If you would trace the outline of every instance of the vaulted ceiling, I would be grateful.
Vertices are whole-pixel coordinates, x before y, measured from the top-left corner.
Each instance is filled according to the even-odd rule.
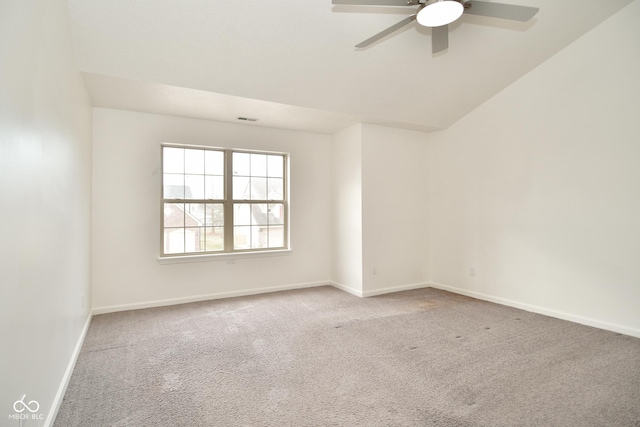
[[[68,0],[72,31],[79,67],[83,74],[94,105],[98,106],[235,122],[239,116],[259,119],[254,125],[332,133],[353,123],[366,122],[430,131],[447,127],[628,4],[633,0],[499,0],[503,3],[540,7],[540,11],[530,22],[522,23],[466,14],[450,26],[448,51],[435,54],[431,52],[431,30],[414,23],[364,49],[355,49],[354,45],[416,12],[414,7],[333,6],[330,0],[213,1],[207,0]]]

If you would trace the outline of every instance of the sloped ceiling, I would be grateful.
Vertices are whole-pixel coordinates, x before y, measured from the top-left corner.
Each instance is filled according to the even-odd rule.
[[[238,116],[259,118],[253,125],[332,133],[359,121],[428,131],[445,128],[625,6],[633,0],[500,0],[505,3],[540,7],[537,16],[526,24],[493,18],[465,15],[450,27],[449,50],[438,54],[431,54],[429,29],[413,24],[365,49],[355,49],[354,45],[414,13],[416,7],[333,6],[330,0],[214,1],[206,0],[69,0],[68,4],[78,63],[95,106],[107,107],[236,122]]]

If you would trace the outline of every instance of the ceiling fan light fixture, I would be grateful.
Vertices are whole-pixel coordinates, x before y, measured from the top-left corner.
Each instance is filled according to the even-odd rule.
[[[421,25],[429,27],[437,27],[445,25],[455,21],[462,15],[464,8],[462,4],[456,1],[444,0],[438,0],[438,1],[423,8],[417,13],[417,22]]]

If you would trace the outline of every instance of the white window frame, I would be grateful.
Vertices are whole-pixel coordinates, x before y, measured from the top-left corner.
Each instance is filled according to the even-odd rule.
[[[160,252],[159,261],[169,262],[173,260],[180,261],[197,261],[220,257],[227,258],[231,255],[260,255],[267,256],[290,252],[289,235],[290,226],[289,209],[289,153],[278,152],[195,145],[168,143],[162,143],[161,147],[160,226]],[[222,199],[187,199],[185,194],[183,198],[165,198],[164,173],[164,148],[177,148],[224,152],[224,195]],[[222,250],[175,253],[165,253],[165,217],[164,213],[165,203],[184,203],[205,204],[218,203],[224,206],[224,246]],[[233,153],[239,153],[283,156],[283,191],[282,200],[266,199],[233,199]],[[234,205],[247,203],[256,204],[283,204],[283,246],[262,248],[250,248],[234,249]],[[189,175],[185,171],[183,175]]]

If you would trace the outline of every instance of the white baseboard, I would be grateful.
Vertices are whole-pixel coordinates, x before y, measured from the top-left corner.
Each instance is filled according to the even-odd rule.
[[[333,286],[338,289],[359,297],[363,297],[363,293],[361,290],[355,289],[339,283],[338,282],[330,281],[332,282],[328,282]]]
[[[70,380],[87,333],[93,314],[94,313],[90,312],[79,337],[77,341],[61,383],[59,387],[44,425],[46,427],[52,427],[56,418]]]
[[[341,290],[349,293],[356,296],[364,298],[379,295],[403,291],[430,287],[432,285],[429,283],[418,283],[385,288],[366,291],[361,290],[352,288],[342,284],[335,282],[330,282],[331,285]]]
[[[367,297],[385,294],[416,289],[426,288],[431,286],[431,283],[420,283],[404,285],[373,290],[364,291],[363,296]]]
[[[462,289],[433,282],[428,286],[435,288],[487,301],[520,309],[531,312],[598,328],[640,338],[640,330],[606,322],[541,307],[481,293]]]
[[[236,291],[223,292],[189,297],[184,297],[128,304],[99,307],[93,309],[94,315],[124,311],[148,308],[175,305],[188,303],[227,298],[261,294],[289,290],[299,289],[322,286],[332,285],[331,281],[324,281],[320,282],[316,282],[278,286],[263,288],[258,288]]]

